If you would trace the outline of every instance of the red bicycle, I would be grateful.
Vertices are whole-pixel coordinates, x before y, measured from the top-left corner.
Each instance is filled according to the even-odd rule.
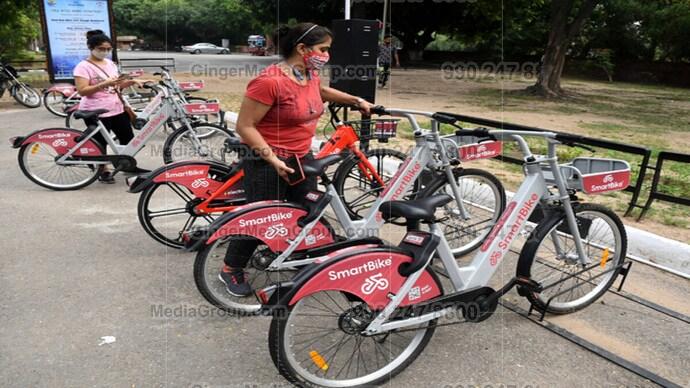
[[[232,211],[245,202],[242,180],[244,176],[240,161],[229,165],[203,161],[183,161],[164,166],[146,176],[133,177],[127,180],[131,193],[141,193],[138,205],[138,218],[143,228],[154,240],[171,247],[180,249],[184,247],[183,237],[193,230],[211,223],[219,215]],[[350,156],[334,173],[334,181],[339,194],[343,198],[349,212],[355,214],[375,199],[407,156],[402,152],[385,148],[379,148],[363,151],[357,146],[362,139],[385,141],[396,134],[397,119],[382,119],[341,122],[337,118],[337,110],[331,105],[332,122],[335,130],[314,158],[350,151]],[[356,198],[348,198],[343,195],[346,179],[352,177],[354,169],[360,184],[366,186],[364,193]],[[226,152],[240,152],[241,146],[237,139],[227,139]],[[356,130],[355,127],[370,127],[369,131]]]

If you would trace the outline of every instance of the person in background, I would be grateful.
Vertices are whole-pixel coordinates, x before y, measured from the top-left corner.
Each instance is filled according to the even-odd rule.
[[[400,67],[400,62],[398,53],[396,47],[392,43],[392,38],[390,34],[386,34],[384,37],[383,43],[379,45],[379,49],[378,58],[379,66],[383,67],[383,71],[379,79],[379,85],[381,88],[385,87],[390,75],[390,70],[393,58],[395,62],[396,67]]]
[[[246,158],[243,165],[245,176],[243,181],[248,203],[263,200],[286,200],[301,203],[309,192],[317,189],[316,177],[310,177],[294,185],[287,184],[287,174],[295,172],[285,164],[285,160],[294,156],[302,160],[312,160],[311,145],[319,119],[324,111],[324,101],[356,106],[362,111],[368,113],[373,105],[362,98],[345,93],[321,84],[319,71],[329,60],[329,50],[334,36],[328,28],[311,23],[301,23],[292,28],[283,26],[277,30],[273,41],[283,60],[266,68],[248,84],[240,110],[236,128],[240,137],[259,157]],[[260,243],[254,239],[237,238],[229,241],[224,261],[219,277],[230,294],[237,297],[251,296],[252,289],[245,277],[245,268]]]
[[[90,110],[105,109],[109,112],[101,114],[98,118],[106,128],[115,134],[120,144],[127,144],[134,137],[129,115],[124,111],[123,103],[117,93],[118,89],[122,89],[138,83],[134,80],[121,78],[116,64],[106,57],[111,54],[113,46],[112,40],[100,30],[87,31],[87,45],[90,51],[89,57],[77,64],[73,71],[77,91],[81,96],[79,110]],[[114,183],[113,172],[106,167],[98,178],[102,183]],[[106,148],[108,144],[101,134],[97,133],[93,138]],[[92,123],[87,121],[87,125],[96,125],[95,119]],[[147,170],[138,169],[134,172],[143,172]]]

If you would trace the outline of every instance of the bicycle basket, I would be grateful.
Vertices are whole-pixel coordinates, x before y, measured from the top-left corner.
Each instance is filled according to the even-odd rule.
[[[346,121],[345,124],[352,126],[358,134],[360,140],[370,140],[375,139],[381,142],[387,142],[389,138],[396,137],[399,119],[371,119],[367,120]]]
[[[578,190],[588,194],[596,194],[608,192],[624,190],[629,186],[631,171],[629,163],[622,160],[598,158],[576,158],[570,163],[564,164],[559,166],[560,170],[566,181],[568,188]],[[542,169],[544,173],[545,180],[550,184],[556,184],[553,175],[548,166],[543,165]]]
[[[204,88],[204,82],[205,81],[202,80],[198,81],[186,81],[178,82],[178,84],[179,88],[183,91],[189,92],[198,91]]]
[[[501,155],[503,151],[502,142],[498,141],[490,140],[473,136],[458,136],[453,134],[442,137],[444,138],[451,139],[457,144],[457,148],[458,159],[462,161],[470,161],[489,158],[493,158]]]

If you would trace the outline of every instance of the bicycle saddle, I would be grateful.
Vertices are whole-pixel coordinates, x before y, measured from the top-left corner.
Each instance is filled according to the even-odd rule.
[[[383,218],[387,220],[399,217],[412,221],[420,221],[433,222],[435,219],[435,213],[436,209],[452,201],[454,198],[446,194],[441,194],[408,201],[390,201],[382,203],[380,208]]]
[[[332,155],[329,155],[319,159],[309,160],[302,162],[302,168],[305,176],[317,176],[322,174],[329,166],[338,162],[342,160],[343,156],[340,154],[336,154]]]
[[[98,109],[96,110],[78,110],[74,112],[73,117],[76,119],[88,119],[97,118],[102,114],[106,113],[109,111],[106,109]]]

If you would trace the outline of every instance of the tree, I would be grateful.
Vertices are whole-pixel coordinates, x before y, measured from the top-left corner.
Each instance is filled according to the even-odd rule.
[[[579,34],[600,0],[553,0],[551,5],[550,20],[550,28],[547,45],[544,54],[541,69],[536,84],[528,88],[529,92],[549,98],[562,96],[564,93],[561,87],[561,78],[568,50],[575,37]]]
[[[114,6],[115,24],[119,35],[135,35],[151,42],[162,42],[165,46],[170,47],[183,43],[188,44],[199,42],[209,42],[220,44],[220,39],[227,38],[233,43],[244,43],[251,30],[255,28],[256,20],[246,3],[240,0],[208,0],[202,3],[192,0],[116,0]]]
[[[40,32],[39,14],[36,1],[27,0],[0,0],[0,27],[0,56],[5,57],[13,57],[24,51],[31,40],[39,36]]]

